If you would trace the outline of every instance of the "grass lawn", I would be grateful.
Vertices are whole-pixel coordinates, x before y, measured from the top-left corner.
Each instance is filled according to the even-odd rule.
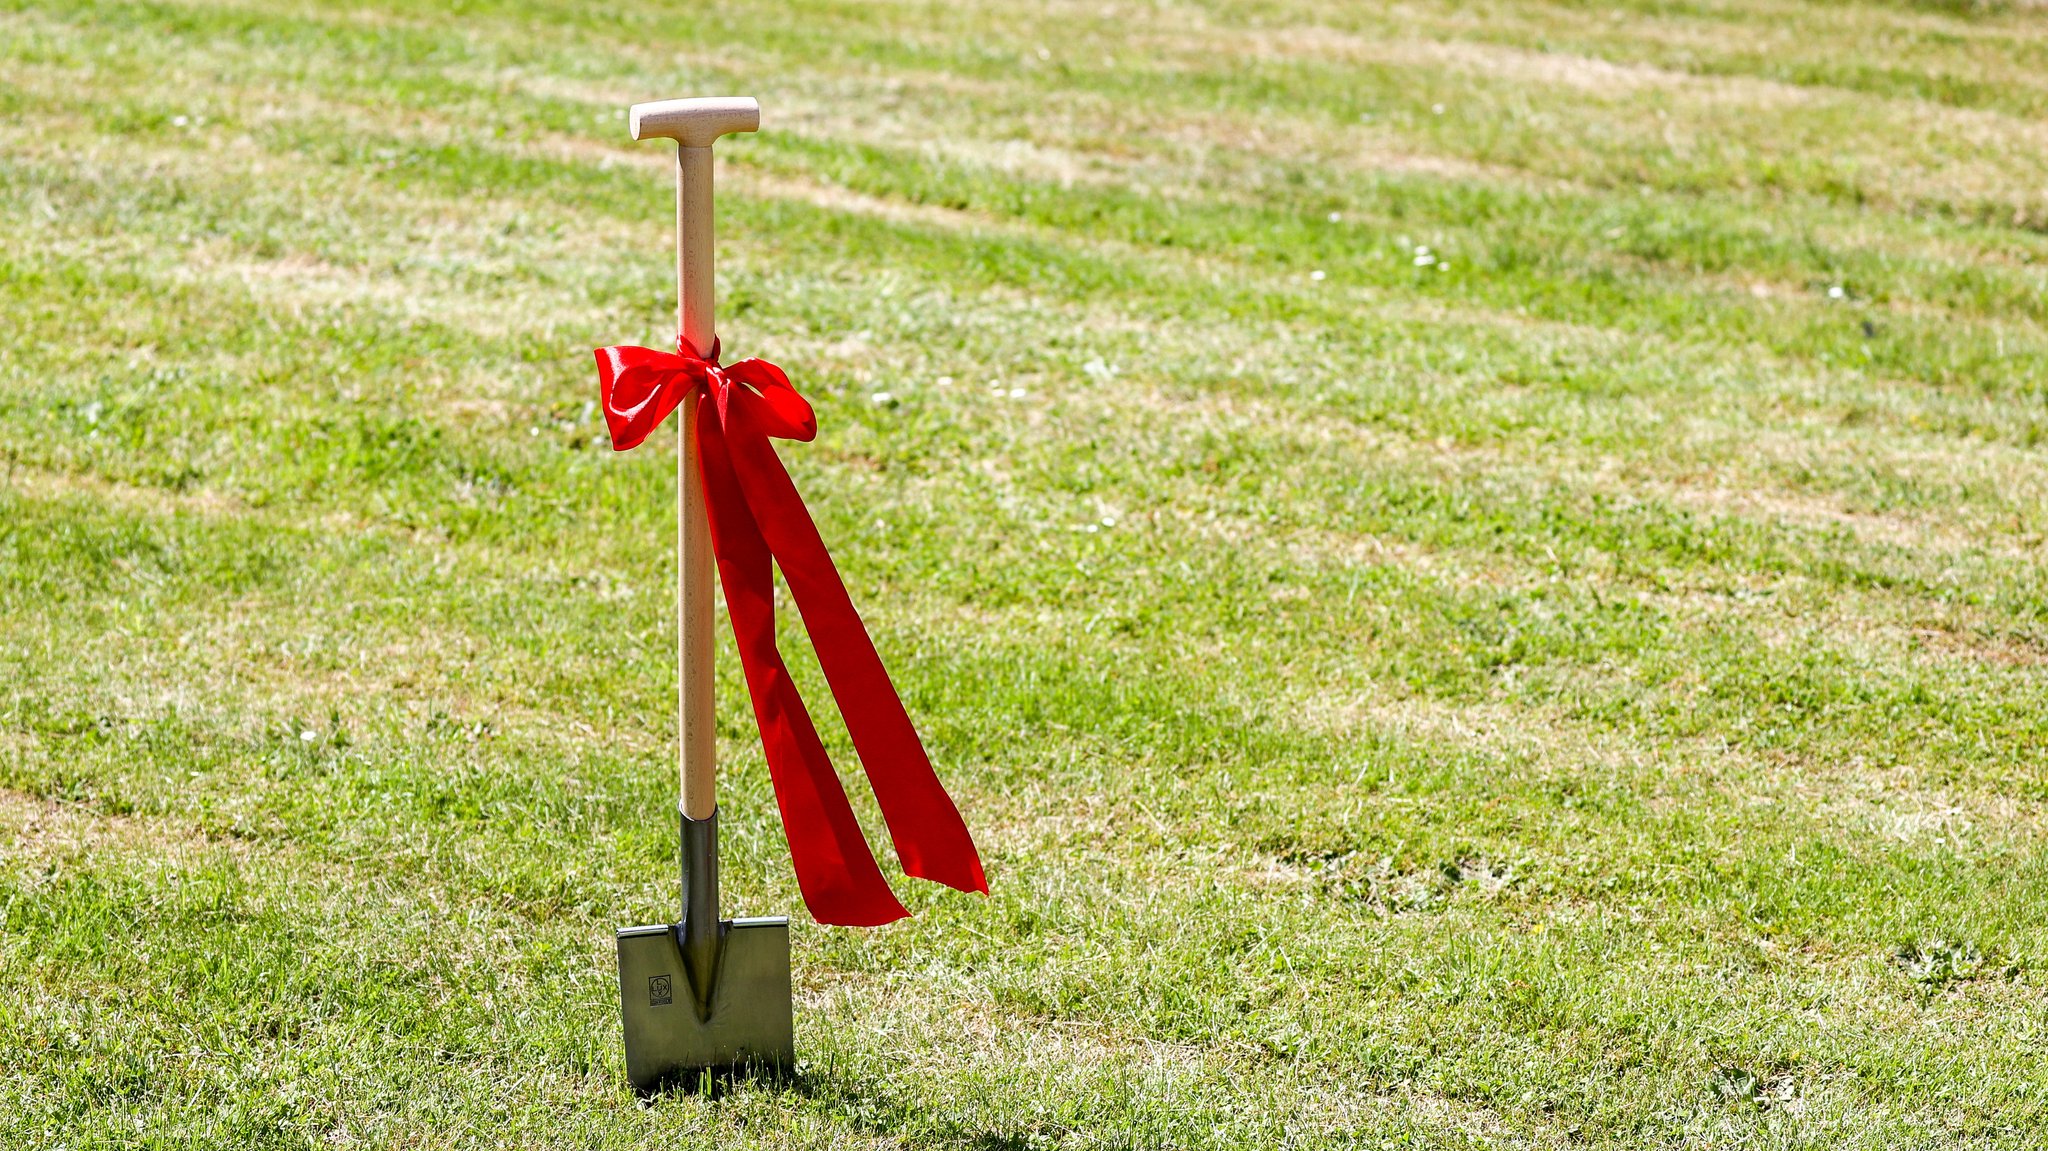
[[[663,4],[62,3],[0,3],[0,1147],[2039,1148],[2048,1118],[2048,16],[2032,4],[1620,0],[1616,4],[1230,2]],[[804,920],[728,635],[720,653],[726,909],[794,913],[801,1074],[791,1086],[638,1101],[623,1083],[612,929],[674,915],[673,435],[621,456],[605,442],[589,348],[673,338],[671,157],[625,137],[631,101],[722,92],[760,97],[764,131],[720,143],[721,326],[728,354],[777,360],[819,407],[820,441],[783,451],[990,866],[989,899],[897,880],[917,918],[869,932]],[[795,626],[784,639],[842,768],[854,760]]]

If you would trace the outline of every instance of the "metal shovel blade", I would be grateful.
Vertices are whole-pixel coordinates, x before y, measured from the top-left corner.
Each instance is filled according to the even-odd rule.
[[[721,922],[722,944],[711,985],[709,1013],[700,1017],[679,938],[681,925],[652,925],[621,929],[616,933],[627,1073],[633,1087],[646,1092],[704,1071],[788,1072],[795,1062],[788,918],[780,916],[736,919]]]

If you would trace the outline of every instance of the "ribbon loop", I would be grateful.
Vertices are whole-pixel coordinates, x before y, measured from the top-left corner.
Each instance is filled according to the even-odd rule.
[[[808,442],[817,436],[815,413],[778,366],[756,358],[721,367],[716,342],[708,359],[682,341],[678,354],[627,345],[596,350],[602,400],[615,451],[636,447],[698,386],[708,391],[695,410],[700,472],[719,574],[805,906],[820,923],[870,927],[908,915],[883,878],[776,643],[772,568],[781,568],[879,805],[906,874],[986,894],[986,876],[964,822],[937,776],[800,495],[768,440],[772,437]]]

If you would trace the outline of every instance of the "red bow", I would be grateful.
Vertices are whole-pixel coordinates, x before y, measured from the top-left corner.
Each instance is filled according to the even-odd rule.
[[[770,436],[808,442],[816,436],[815,415],[778,366],[754,358],[721,368],[716,341],[708,360],[684,342],[679,355],[631,345],[596,349],[603,405],[615,450],[635,448],[700,384],[710,400],[696,405],[699,462],[717,565],[802,896],[815,919],[828,924],[873,927],[908,915],[883,878],[775,642],[771,561],[781,568],[877,799],[906,874],[969,891],[988,891],[981,863],[966,826],[941,784],[799,495],[769,442]]]

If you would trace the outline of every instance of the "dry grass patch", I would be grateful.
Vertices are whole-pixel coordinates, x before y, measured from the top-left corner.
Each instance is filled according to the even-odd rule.
[[[110,815],[83,805],[0,787],[0,862],[10,868],[52,876],[82,861],[95,865],[105,857],[118,857],[137,865],[186,865],[222,856],[245,861],[261,849],[249,839],[211,834],[199,826],[169,816]]]
[[[84,498],[118,508],[158,516],[188,515],[213,518],[246,515],[253,510],[234,493],[211,487],[173,489],[164,487],[135,485],[88,472],[62,470],[19,464],[10,458],[4,471],[0,471],[0,487],[31,500],[44,501]]]

